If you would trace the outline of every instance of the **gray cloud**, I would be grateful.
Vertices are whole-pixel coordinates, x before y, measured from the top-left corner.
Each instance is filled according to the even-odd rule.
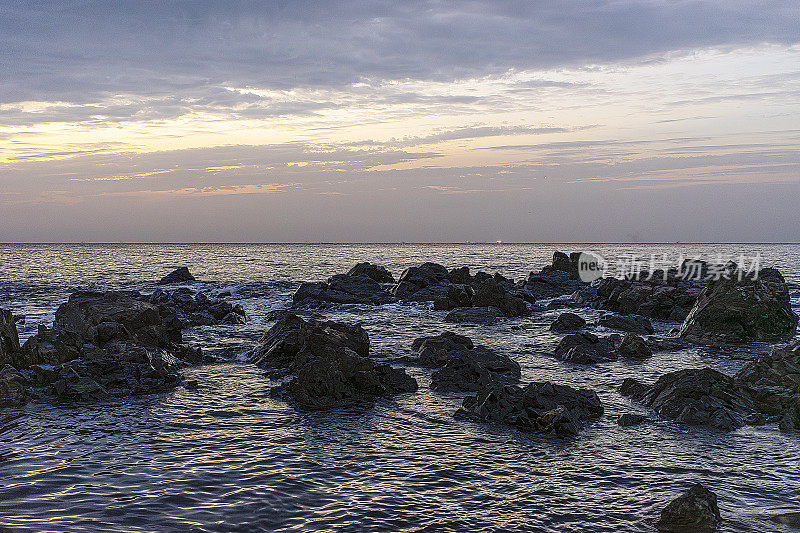
[[[65,0],[57,2],[30,2],[0,6],[0,70],[5,78],[0,90],[0,102],[40,99],[88,103],[119,92],[160,96],[227,85],[281,88],[338,86],[361,80],[406,79],[443,80],[502,72],[510,69],[551,68],[644,59],[664,52],[702,47],[736,46],[767,42],[792,45],[800,40],[800,7],[794,0],[774,0],[755,4],[741,0],[706,0],[687,2],[656,0],[646,2],[600,0],[561,2],[507,2],[477,3],[425,1],[395,2],[371,1],[297,3],[241,1],[219,2],[112,2]]]

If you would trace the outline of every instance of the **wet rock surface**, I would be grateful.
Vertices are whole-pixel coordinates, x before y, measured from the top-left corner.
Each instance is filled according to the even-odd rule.
[[[395,280],[392,274],[385,267],[367,262],[363,262],[356,265],[346,274],[350,276],[360,276],[369,278],[378,283],[394,283]]]
[[[550,330],[558,332],[567,331],[572,331],[580,329],[586,326],[586,320],[579,316],[573,313],[562,313],[550,326]]]
[[[782,275],[775,269],[763,269],[755,274],[741,275],[735,264],[729,264],[724,275],[717,280],[712,280],[702,292],[680,329],[680,338],[699,344],[738,344],[751,341],[779,342],[791,339],[796,333],[798,317],[792,310],[787,285]]]
[[[652,356],[652,351],[644,339],[633,333],[627,333],[623,338],[617,349],[619,353],[622,357],[633,359],[645,359]]]
[[[450,332],[445,332],[440,335],[416,339],[412,345],[412,351],[416,352],[416,357],[410,359],[410,363],[425,367],[439,368],[431,376],[431,389],[443,392],[477,391],[493,383],[510,383],[519,379],[521,370],[519,364],[509,357],[484,346],[476,345],[467,337]]]
[[[466,397],[455,416],[460,419],[503,424],[528,432],[545,433],[567,436],[576,436],[585,422],[602,416],[603,407],[596,393],[587,389],[577,389],[548,382],[535,382],[522,387],[514,385],[493,385],[482,390],[476,395]]]
[[[613,361],[617,360],[619,355],[616,345],[620,340],[619,335],[613,335],[606,337],[600,337],[588,332],[579,332],[579,333],[567,335],[560,341],[556,348],[554,353],[555,357],[564,361],[579,364],[594,364],[602,362]]]
[[[503,317],[501,310],[494,307],[461,307],[452,310],[444,317],[444,322],[451,323],[486,324],[492,323]]]
[[[184,364],[202,362],[202,351],[183,346],[179,319],[169,311],[164,316],[158,306],[143,300],[139,293],[114,291],[99,292],[77,291],[57,309],[52,329],[41,325],[37,334],[29,338],[20,348],[5,356],[2,362],[7,364],[4,375],[14,379],[4,379],[4,390],[10,391],[10,384],[19,384],[19,376],[23,379],[28,397],[84,401],[103,397],[159,392],[171,389],[181,381],[177,370]],[[18,371],[17,377],[9,369]]]
[[[705,425],[724,430],[735,429],[745,425],[758,425],[769,421],[768,417],[760,410],[759,405],[748,387],[734,379],[710,368],[703,369],[686,369],[668,373],[660,377],[651,387],[634,380],[625,380],[619,391],[624,395],[628,395],[654,410],[659,415],[685,425]]]
[[[647,318],[637,315],[628,315],[604,314],[598,319],[598,324],[604,327],[642,335],[653,334],[654,329],[651,323]]]
[[[183,266],[176,269],[160,279],[157,284],[162,285],[176,283],[183,283],[195,281],[197,280],[190,272],[187,266]]]
[[[338,274],[331,277],[325,282],[303,282],[293,296],[293,306],[304,305],[317,305],[321,303],[379,305],[394,302],[395,298],[391,295],[376,281],[368,276],[343,274]]]
[[[716,495],[697,482],[688,491],[668,504],[662,511],[655,527],[660,531],[668,533],[704,533],[716,531],[721,519]]]
[[[329,321],[304,320],[291,313],[281,318],[261,339],[251,355],[251,361],[260,367],[271,370],[274,377],[285,377],[289,380],[272,390],[274,395],[288,399],[301,410],[322,410],[336,408],[385,396],[418,390],[416,381],[403,370],[375,362],[369,358],[369,337],[361,326]]]
[[[180,328],[184,329],[197,326],[225,324],[231,325],[245,323],[247,319],[247,314],[241,305],[234,305],[225,300],[216,298],[210,298],[201,292],[196,292],[186,288],[182,288],[171,291],[157,289],[148,297],[143,297],[148,302],[158,306],[162,316],[176,315],[180,323]]]
[[[634,314],[658,319],[681,322],[687,317],[699,294],[705,284],[695,281],[672,277],[665,280],[661,277],[655,276],[648,280],[645,275],[638,280],[622,279],[611,277],[602,278],[596,286],[596,296],[592,302],[593,307],[617,312],[624,315]]]

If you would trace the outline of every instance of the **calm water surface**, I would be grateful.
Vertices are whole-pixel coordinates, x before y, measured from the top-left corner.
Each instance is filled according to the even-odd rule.
[[[430,260],[452,267],[464,265],[520,278],[548,263],[553,250],[597,250],[611,260],[623,254],[724,257],[761,255],[761,266],[778,266],[792,285],[793,304],[800,305],[800,245],[147,245],[0,245],[0,305],[26,317],[20,337],[28,338],[40,323],[51,323],[55,309],[73,290],[96,287],[154,290],[154,281],[174,267],[185,263],[202,282],[192,286],[213,295],[229,289],[252,317],[247,325],[194,328],[184,336],[220,358],[220,363],[185,370],[185,376],[199,380],[200,388],[71,408],[28,403],[24,408],[0,410],[0,529],[28,530],[209,531],[251,530],[438,531],[649,531],[661,508],[693,481],[701,481],[718,494],[724,519],[723,531],[790,531],[764,518],[773,513],[800,510],[800,437],[780,434],[774,425],[728,432],[681,427],[657,420],[636,428],[619,428],[614,421],[623,412],[647,412],[615,391],[624,376],[649,380],[678,368],[710,366],[731,373],[769,346],[753,345],[736,350],[698,349],[659,353],[643,363],[616,362],[587,367],[565,364],[548,355],[559,339],[547,330],[558,310],[481,327],[447,326],[512,356],[523,366],[523,380],[549,380],[596,389],[605,405],[606,415],[573,440],[526,434],[509,429],[457,421],[451,418],[462,396],[432,393],[429,370],[408,368],[421,384],[419,392],[378,401],[376,405],[303,415],[267,394],[273,382],[241,359],[269,324],[263,317],[272,309],[287,307],[299,281],[324,279],[364,260],[384,264],[397,275],[406,267]],[[407,355],[412,339],[444,331],[443,312],[433,311],[430,304],[390,305],[375,307],[350,306],[322,313],[334,319],[361,322],[370,334],[374,356],[388,360]],[[598,312],[585,308],[578,312],[591,320]],[[676,324],[657,323],[662,334]]]

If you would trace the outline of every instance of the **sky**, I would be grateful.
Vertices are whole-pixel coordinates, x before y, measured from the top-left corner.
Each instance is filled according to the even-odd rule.
[[[112,1],[0,2],[0,242],[798,242],[800,235],[800,4],[795,0],[747,2],[735,0],[630,0],[454,2],[434,1],[374,2]]]

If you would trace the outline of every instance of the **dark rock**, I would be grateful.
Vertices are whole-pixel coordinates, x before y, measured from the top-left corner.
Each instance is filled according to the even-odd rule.
[[[659,531],[671,533],[702,533],[715,531],[721,520],[716,495],[698,483],[692,486],[688,491],[668,504],[662,511],[656,526]]]
[[[159,285],[176,283],[183,283],[192,281],[196,281],[196,278],[189,272],[188,267],[184,266],[176,269],[159,280],[158,283]]]
[[[444,321],[450,323],[460,323],[483,324],[492,323],[504,315],[499,308],[492,307],[462,307],[453,310],[445,316]]]
[[[199,385],[198,381],[194,379],[190,380],[184,380],[183,383],[184,388],[188,389],[189,390],[194,390],[198,389]]]
[[[661,376],[654,385],[643,392],[629,384],[627,388],[645,405],[650,407],[662,417],[687,425],[706,425],[725,430],[735,429],[744,425],[755,425],[765,423],[768,417],[759,412],[754,398],[749,389],[730,377],[710,368],[700,369],[686,369],[673,372]]]
[[[736,380],[751,390],[760,411],[780,418],[779,428],[784,431],[791,431],[800,430],[800,341],[796,341],[786,346],[776,347],[768,354],[761,356],[745,365],[735,376]]]
[[[310,282],[302,283],[293,296],[293,305],[325,302],[340,304],[355,304],[378,305],[392,302],[396,300],[370,277],[358,275],[337,274],[329,278],[327,282]]]
[[[790,526],[794,528],[800,528],[800,512],[788,512],[784,513],[781,513],[770,516],[769,519],[773,522],[782,524]]]
[[[427,262],[417,267],[411,267],[407,269],[402,273],[396,286],[392,288],[391,293],[399,298],[406,298],[411,294],[431,285],[436,285],[447,279],[448,275],[448,271],[444,266],[434,263]]]
[[[586,324],[586,320],[576,314],[570,313],[563,313],[550,325],[550,330],[559,332],[564,331],[577,330],[583,328]]]
[[[654,329],[650,321],[644,317],[636,315],[627,315],[605,314],[600,317],[598,322],[600,326],[623,331],[646,335],[654,333]]]
[[[252,354],[252,361],[260,367],[276,370],[279,374],[291,376],[289,381],[272,390],[275,395],[288,397],[299,409],[306,410],[330,409],[372,399],[376,397],[414,391],[418,388],[416,381],[401,369],[397,369],[385,364],[377,364],[368,357],[369,345],[368,336],[361,326],[333,322],[305,321],[294,315],[287,315],[279,320],[262,338]]]
[[[593,364],[601,362],[613,361],[618,359],[618,354],[614,344],[618,337],[614,335],[604,338],[602,338],[587,332],[580,332],[578,333],[565,336],[559,343],[555,350],[554,354],[556,358],[569,362],[580,364]]]
[[[261,368],[279,370],[286,372],[290,371],[293,365],[302,364],[304,360],[316,357],[323,357],[327,354],[339,352],[346,348],[363,357],[369,356],[369,339],[367,333],[361,326],[329,321],[304,320],[293,314],[285,314],[261,338],[251,354],[251,361]]]
[[[665,320],[676,321],[683,321],[688,314],[703,286],[698,282],[673,279],[665,281],[657,278],[649,280],[630,280],[607,277],[600,280],[596,288],[596,298],[593,302],[592,306],[617,312],[623,314],[635,314]]]
[[[468,307],[472,306],[474,293],[471,287],[462,285],[448,285],[446,296],[439,297],[434,300],[434,310],[452,310],[461,307]]]
[[[524,288],[528,294],[537,299],[558,297],[559,296],[572,294],[586,287],[586,283],[582,282],[567,272],[559,270],[543,270],[539,273],[530,273],[520,288]]]
[[[634,399],[641,399],[649,389],[649,386],[633,378],[625,378],[618,390],[623,396],[631,397]]]
[[[103,292],[79,291],[71,295],[68,301],[57,308],[53,329],[41,325],[37,334],[29,338],[12,357],[14,364],[30,377],[30,386],[37,389],[36,395],[64,400],[88,401],[107,396],[118,396],[166,391],[176,386],[181,381],[177,370],[185,363],[193,364],[204,361],[201,349],[193,349],[181,344],[180,322],[170,309],[157,306],[138,293],[113,291]]]
[[[618,348],[618,351],[623,357],[635,359],[642,359],[650,357],[652,355],[652,351],[644,340],[644,339],[633,333],[626,333],[621,342]]]
[[[348,273],[349,276],[360,276],[369,278],[378,283],[394,283],[395,281],[393,276],[385,267],[367,262],[363,262],[355,265]]]
[[[439,335],[418,338],[413,341],[411,349],[417,354],[411,363],[425,367],[439,367],[444,365],[450,358],[453,353],[463,350],[472,350],[475,346],[470,338],[450,331],[446,331]]]
[[[0,369],[0,407],[16,406],[24,403],[26,399],[26,382],[22,375],[11,365],[5,364]]]
[[[577,390],[570,387],[546,382],[534,382],[524,387],[494,384],[482,390],[476,395],[465,398],[460,409],[456,412],[456,417],[471,420],[500,423],[515,427],[523,431],[548,433],[560,435],[577,435],[584,421],[599,418],[604,411],[596,392],[586,389]]]
[[[177,319],[176,326],[181,329],[198,326],[225,324],[232,325],[246,323],[247,315],[242,305],[234,305],[222,299],[210,298],[201,292],[195,292],[187,288],[182,288],[172,291],[157,289],[145,300],[158,306],[161,314],[165,319]]]
[[[494,307],[500,309],[503,315],[507,317],[514,317],[527,316],[531,314],[530,310],[525,301],[510,294],[499,285],[495,279],[484,281],[475,287],[475,291],[472,300],[472,306],[477,307]]]
[[[11,359],[11,354],[19,350],[20,346],[16,322],[12,312],[4,309],[0,309],[0,364]]]
[[[468,267],[462,267],[450,270],[448,274],[448,278],[452,283],[457,284],[470,284],[473,280]]]
[[[725,276],[710,282],[700,295],[680,331],[681,338],[699,344],[742,343],[752,341],[774,342],[791,339],[796,333],[798,316],[792,311],[786,281],[776,269],[763,269],[756,275],[739,276],[734,264],[730,264]]]
[[[433,372],[431,388],[438,391],[448,392],[465,391],[477,391],[493,382],[508,383],[515,381],[520,377],[520,366],[512,359],[483,346],[475,346],[469,338],[450,332],[446,332],[438,336],[415,339],[411,349],[417,352],[417,357],[411,360],[411,363],[426,367],[438,367],[439,371]]]
[[[622,427],[628,427],[632,426],[639,425],[646,421],[648,417],[638,414],[626,413],[617,418],[617,424]]]

